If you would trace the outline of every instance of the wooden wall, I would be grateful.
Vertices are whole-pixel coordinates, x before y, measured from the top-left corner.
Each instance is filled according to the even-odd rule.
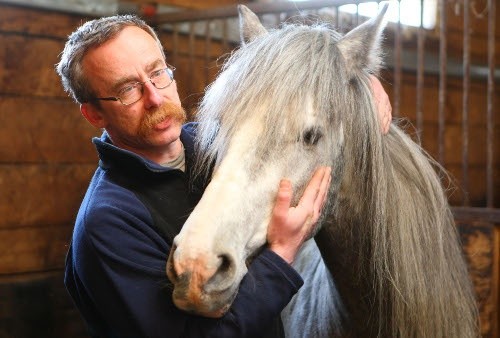
[[[97,166],[97,157],[91,138],[102,133],[86,122],[79,112],[79,108],[64,92],[54,68],[67,37],[75,28],[90,18],[81,16],[0,4],[0,215],[0,282],[0,338],[15,337],[87,337],[86,330],[63,285],[64,262],[73,227],[75,217],[91,176]],[[164,40],[169,59],[179,70],[176,75],[183,104],[193,105],[202,93],[207,76],[213,78],[217,70],[206,73],[199,61],[186,57],[192,41],[185,37],[178,38],[175,60],[172,41],[165,35]],[[222,54],[222,46],[214,43],[210,53],[213,60]],[[194,47],[200,51],[200,41],[196,41]],[[196,83],[186,79],[194,74]]]
[[[500,278],[500,213],[498,209],[494,211],[481,208],[454,208],[454,214],[461,237],[466,260],[468,264],[469,271],[474,287],[480,315],[480,321],[481,333],[483,338],[496,338],[500,337],[500,292],[499,284]]]
[[[81,117],[78,107],[63,91],[54,68],[68,34],[88,18],[80,16],[37,10],[0,4],[0,214],[4,216],[0,220],[0,337],[86,337],[86,330],[63,286],[63,267],[75,216],[89,180],[97,164],[97,157],[90,139],[100,134]],[[464,217],[458,222],[464,235],[464,242],[480,304],[484,337],[498,337],[498,278],[500,237],[499,233],[500,219],[472,218]],[[207,49],[204,39],[185,36],[175,36],[163,31],[161,35],[170,62],[178,68],[176,74],[180,95],[185,106],[193,107],[201,96],[205,85],[218,73],[219,56],[229,51],[230,47],[222,43],[214,43]],[[450,82],[448,116],[453,126],[446,137],[447,157],[452,172],[459,174],[459,156],[454,152],[460,120],[456,113],[461,101],[460,79]],[[474,148],[481,148],[485,146],[479,141],[484,123],[484,86],[472,84]],[[402,113],[414,120],[414,75],[404,74]],[[431,153],[435,151],[435,115],[429,113],[424,116],[424,145]],[[426,81],[424,111],[436,112],[437,92],[437,78],[429,77]],[[482,152],[473,153],[473,174],[483,181],[479,168],[484,166],[485,158]],[[484,188],[478,183],[471,185],[471,196],[478,201],[484,199]],[[392,94],[391,75],[387,73],[387,91]],[[500,177],[498,163],[495,167],[496,176]],[[496,146],[495,159],[500,159]],[[211,67],[204,67],[207,58]]]
[[[0,337],[84,337],[86,331],[63,286],[63,266],[75,216],[90,177],[97,163],[95,152],[90,141],[91,137],[100,134],[82,118],[77,107],[63,91],[54,68],[67,36],[84,18],[77,16],[28,9],[0,4],[0,215],[0,323]]]
[[[174,34],[169,31],[157,30],[165,50],[168,62],[176,67],[175,75],[177,83],[179,95],[183,106],[191,118],[195,114],[196,108],[202,97],[206,86],[214,80],[223,62],[224,56],[231,52],[236,46],[227,42],[217,41],[211,41],[209,44],[203,37],[186,34]]]
[[[470,88],[469,135],[468,177],[469,181],[468,194],[470,206],[479,207],[486,207],[486,190],[487,186],[486,175],[487,154],[486,139],[486,85],[484,80],[472,80]],[[402,76],[400,116],[411,123],[406,129],[416,139],[420,139],[422,145],[434,159],[439,159],[438,138],[439,131],[438,118],[439,79],[437,75],[426,76],[423,91],[423,120],[422,129],[417,133],[416,102],[415,88],[416,78],[414,73],[403,72]],[[461,186],[463,170],[462,155],[462,119],[462,79],[455,77],[450,77],[447,81],[447,89],[445,110],[444,149],[444,160],[442,164],[451,176],[453,180],[448,193],[451,204],[459,206],[463,204],[464,191]],[[500,207],[500,139],[500,121],[498,117],[500,110],[496,105],[494,116],[495,141],[493,149],[494,199],[494,205],[496,209]],[[382,76],[385,80],[384,85],[389,95],[393,96],[394,75],[391,69],[383,72]],[[495,96],[500,98],[500,87],[496,86]]]

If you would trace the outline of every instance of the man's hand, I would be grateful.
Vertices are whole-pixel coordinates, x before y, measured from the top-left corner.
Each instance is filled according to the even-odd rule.
[[[378,78],[372,75],[371,74],[370,78],[376,106],[380,123],[382,133],[387,134],[389,130],[392,117],[392,107],[388,96]]]
[[[296,207],[291,207],[290,205],[293,193],[291,183],[287,180],[281,180],[275,205],[268,230],[267,236],[269,248],[280,256],[286,261],[291,264],[294,260],[297,253],[304,241],[309,239],[321,214],[321,211],[326,201],[327,194],[331,179],[331,167],[320,167],[315,172]]]

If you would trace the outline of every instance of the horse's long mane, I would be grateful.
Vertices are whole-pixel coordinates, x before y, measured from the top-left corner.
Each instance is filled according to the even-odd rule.
[[[330,195],[329,216],[316,238],[324,259],[335,280],[347,309],[350,322],[345,326],[358,336],[403,337],[477,337],[477,311],[470,281],[458,242],[454,221],[437,171],[439,167],[421,148],[394,123],[387,135],[382,135],[373,102],[369,74],[378,72],[378,47],[366,46],[367,61],[355,68],[355,55],[351,61],[338,49],[343,37],[327,26],[285,25],[244,45],[229,58],[216,82],[208,90],[196,116],[200,122],[197,136],[198,170],[221,160],[224,156],[228,142],[248,116],[258,115],[262,117],[266,129],[256,144],[260,151],[270,151],[289,139],[286,135],[305,135],[303,120],[295,117],[313,108],[327,126],[331,155],[330,161],[334,174]]]

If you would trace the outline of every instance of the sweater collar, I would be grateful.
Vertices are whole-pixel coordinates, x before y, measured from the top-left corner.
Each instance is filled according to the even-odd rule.
[[[144,170],[155,173],[168,172],[176,169],[162,166],[135,153],[118,147],[112,144],[111,140],[107,132],[105,130],[100,138],[96,137],[92,139],[99,156],[99,166],[104,169],[117,168],[121,170],[126,168],[133,171],[138,170]],[[196,125],[192,123],[182,126],[180,138],[185,148],[186,160],[186,167],[191,167],[193,163],[194,153],[194,136]]]

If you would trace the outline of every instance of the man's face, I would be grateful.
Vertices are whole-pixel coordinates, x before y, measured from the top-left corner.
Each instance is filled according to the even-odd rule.
[[[143,86],[143,94],[140,100],[127,106],[118,101],[100,101],[100,107],[88,106],[100,115],[99,126],[106,129],[115,145],[141,154],[153,151],[160,151],[179,139],[181,126],[185,119],[185,114],[181,107],[175,81],[165,89],[158,89],[150,82],[146,82]],[[98,97],[116,97],[121,89],[135,82],[143,82],[148,80],[152,73],[167,66],[158,45],[153,37],[143,30],[137,27],[132,26],[126,28],[113,39],[87,53],[84,58],[82,65],[90,84],[96,93]]]

